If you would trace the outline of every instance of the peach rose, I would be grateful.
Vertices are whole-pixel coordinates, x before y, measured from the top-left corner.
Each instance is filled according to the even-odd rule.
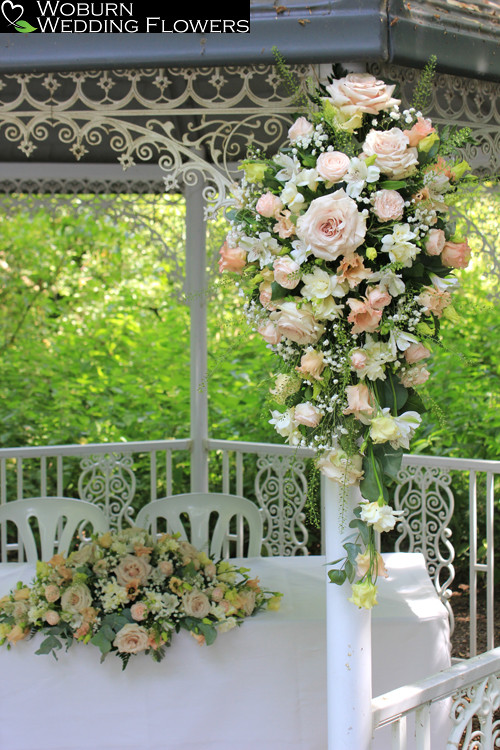
[[[328,151],[320,154],[317,160],[316,167],[319,175],[325,182],[327,187],[341,181],[348,170],[350,166],[350,158],[342,152],[334,151]]]
[[[276,324],[279,334],[301,345],[313,344],[317,342],[324,332],[324,326],[318,323],[312,311],[311,304],[305,303],[299,308],[295,302],[284,302],[279,307],[279,311],[272,313],[271,317]]]
[[[44,592],[47,602],[52,603],[58,600],[60,596],[60,591],[59,587],[53,584],[51,584],[46,586]]]
[[[439,255],[442,251],[445,245],[445,232],[441,229],[431,229],[428,234],[426,240],[425,245],[425,249],[427,254],[433,256]]]
[[[211,579],[215,578],[216,574],[216,567],[214,563],[212,562],[208,562],[204,567],[204,573],[207,578]]]
[[[395,190],[387,189],[383,189],[374,194],[373,210],[378,219],[383,222],[399,220],[403,217],[404,211],[404,200],[400,193]]]
[[[298,404],[295,408],[295,420],[299,423],[311,428],[317,427],[321,420],[323,415],[316,407],[309,402],[307,402]]]
[[[366,332],[371,333],[377,330],[382,316],[382,311],[372,307],[367,300],[360,300],[353,298],[348,298],[347,303],[351,308],[351,312],[348,317],[348,322],[353,323],[352,333],[361,333]]]
[[[376,156],[375,164],[383,174],[395,179],[401,179],[412,173],[418,163],[417,152],[416,148],[410,148],[408,139],[398,127],[387,131],[370,130],[366,138],[363,147],[363,154],[367,157]]]
[[[88,587],[83,583],[74,583],[64,591],[61,597],[61,608],[65,611],[72,613],[80,613],[83,609],[91,606],[92,602],[92,596]]]
[[[147,649],[149,646],[149,638],[148,633],[145,628],[134,623],[131,623],[124,626],[117,634],[113,642],[113,646],[120,652],[134,654]]]
[[[209,614],[211,606],[208,597],[201,591],[194,589],[183,595],[183,603],[185,611],[187,615],[201,619],[205,617]]]
[[[14,644],[19,641],[24,639],[28,636],[30,632],[30,628],[23,629],[20,625],[15,625],[11,631],[6,635],[8,642]]]
[[[283,209],[283,203],[279,197],[269,192],[267,192],[261,195],[256,204],[256,211],[262,216],[268,218],[275,217]]]
[[[431,133],[435,133],[435,130],[430,119],[418,117],[417,121],[410,130],[403,130],[404,134],[408,137],[410,147],[416,147],[420,141]]]
[[[363,243],[366,232],[366,220],[359,212],[356,202],[348,196],[342,188],[332,193],[315,199],[311,202],[307,211],[297,220],[297,236],[310,248],[313,255],[326,260],[334,260],[341,256],[346,256],[351,254]]]
[[[302,355],[300,365],[296,367],[297,372],[308,378],[311,377],[317,380],[322,380],[321,375],[325,367],[324,356],[322,352],[311,350]]]
[[[132,605],[130,610],[132,618],[136,621],[141,621],[145,619],[147,612],[147,608],[145,602],[137,602]]]
[[[338,273],[338,277],[339,283],[348,282],[350,289],[353,289],[372,275],[372,271],[365,268],[362,257],[355,253],[341,260],[339,264]]]
[[[305,117],[301,116],[295,122],[288,131],[288,138],[292,143],[298,139],[302,137],[311,135],[314,131],[314,127],[312,123],[308,121]]]
[[[343,413],[347,415],[352,414],[359,420],[365,424],[369,423],[369,418],[373,411],[372,401],[373,401],[369,388],[364,384],[353,385],[345,388],[348,401],[348,406]]]
[[[158,563],[158,567],[161,572],[162,573],[166,576],[170,576],[172,575],[174,570],[174,566],[172,562],[169,560],[163,560]]]
[[[284,288],[289,289],[293,289],[300,283],[300,267],[292,258],[284,256],[286,257],[278,257],[274,260],[273,265],[275,281]]]
[[[48,610],[45,615],[45,620],[48,624],[52,626],[57,625],[60,620],[60,616],[58,612],[53,610]]]
[[[471,253],[471,249],[468,244],[467,240],[461,243],[447,242],[445,244],[441,256],[441,260],[444,266],[447,266],[455,268],[466,268],[469,262]]]
[[[430,350],[420,343],[413,343],[405,350],[404,355],[406,360],[409,364],[413,364],[417,362],[430,356],[431,354]]]
[[[282,334],[276,325],[272,321],[268,321],[258,326],[257,331],[267,343],[276,346],[280,342]]]
[[[145,584],[151,572],[152,568],[144,557],[138,557],[134,555],[128,555],[124,557],[113,571],[115,573],[118,584],[125,587],[132,583],[140,585]]]
[[[200,633],[196,633],[192,631],[190,631],[190,635],[195,639],[197,643],[201,646],[205,644],[205,637],[204,635]]]
[[[375,287],[368,287],[366,291],[366,298],[371,307],[377,310],[381,310],[388,305],[389,305],[392,300],[391,295],[383,288],[379,286]]]
[[[329,95],[329,101],[347,114],[353,114],[361,112],[376,115],[381,111],[390,109],[401,101],[391,97],[396,85],[388,85],[384,82],[367,73],[349,73],[346,77],[333,81],[326,89]]]
[[[241,273],[246,264],[247,256],[245,250],[239,247],[230,248],[226,240],[220,249],[219,271],[221,272],[225,271]]]

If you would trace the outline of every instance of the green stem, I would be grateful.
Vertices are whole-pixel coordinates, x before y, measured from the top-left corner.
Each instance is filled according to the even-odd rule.
[[[380,480],[375,460],[373,449],[373,443],[369,442],[370,453],[370,457],[376,480],[379,490],[379,496],[378,501],[379,505],[384,505],[383,487]]]

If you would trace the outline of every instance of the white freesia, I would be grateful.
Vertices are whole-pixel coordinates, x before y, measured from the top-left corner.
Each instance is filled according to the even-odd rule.
[[[317,169],[311,169],[304,169],[300,171],[296,177],[296,184],[300,187],[306,186],[314,192],[317,188],[320,178],[319,174]]]
[[[299,191],[295,180],[290,180],[285,185],[283,190],[280,195],[282,202],[294,213],[298,213],[305,207],[306,203],[303,194]]]
[[[299,266],[303,264],[307,259],[311,252],[306,243],[298,239],[291,242],[293,249],[290,254],[293,259]]]
[[[281,166],[283,168],[276,173],[276,179],[284,183],[294,179],[301,169],[301,165],[296,156],[291,157],[286,154],[280,153],[274,157],[274,162]]]

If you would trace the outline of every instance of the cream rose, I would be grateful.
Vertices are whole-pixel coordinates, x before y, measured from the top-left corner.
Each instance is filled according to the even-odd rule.
[[[117,567],[112,571],[115,573],[118,584],[125,587],[132,583],[140,585],[145,584],[152,570],[152,566],[146,561],[144,557],[138,557],[134,555],[127,555],[122,559]]]
[[[400,193],[395,190],[387,189],[383,189],[374,194],[373,210],[378,219],[383,222],[399,220],[403,217],[404,211],[404,200]]]
[[[381,506],[376,502],[364,503],[361,504],[361,512],[360,516],[361,520],[372,526],[377,531],[381,533],[393,529],[397,521],[397,517],[403,513],[402,511],[394,511],[392,507],[385,505]]]
[[[342,449],[335,449],[318,460],[318,467],[323,474],[334,481],[344,485],[356,485],[363,476],[362,465],[362,457],[359,453],[349,457]]]
[[[399,104],[400,100],[391,97],[396,85],[388,85],[384,82],[367,73],[349,73],[346,77],[333,81],[326,89],[329,95],[329,100],[334,106],[339,108],[347,114],[353,114],[361,112],[376,115],[381,111],[388,110]]]
[[[187,615],[201,619],[205,617],[209,614],[211,607],[209,599],[203,592],[194,589],[183,596],[183,603],[185,611]]]
[[[306,303],[299,308],[295,302],[290,301],[281,304],[278,311],[271,314],[271,318],[276,325],[279,334],[301,345],[313,344],[317,342],[324,332],[324,326],[319,323],[314,316],[311,305]]]
[[[381,416],[372,420],[370,428],[370,436],[374,443],[379,443],[396,440],[400,435],[400,430],[395,420],[390,416]]]
[[[387,131],[370,130],[366,138],[363,147],[363,152],[366,157],[376,156],[375,165],[379,167],[381,172],[395,179],[401,179],[411,174],[418,163],[417,149],[409,147],[408,137],[397,127]]]
[[[61,606],[62,610],[73,613],[80,613],[85,609],[91,606],[92,602],[92,596],[88,587],[83,583],[74,583],[64,591],[61,597]]]
[[[305,214],[299,217],[297,224],[297,235],[310,249],[314,256],[328,260],[334,260],[341,256],[351,255],[363,243],[366,232],[366,220],[358,210],[356,202],[347,195],[344,190],[340,189],[332,193],[313,200]]]
[[[147,631],[145,628],[134,623],[131,623],[124,626],[117,634],[113,642],[113,646],[120,652],[134,654],[147,649],[149,645],[149,636]]]
[[[317,160],[316,168],[319,175],[324,181],[328,187],[338,182],[342,181],[344,176],[349,169],[350,165],[350,158],[342,152],[334,151],[327,151],[320,154]]]

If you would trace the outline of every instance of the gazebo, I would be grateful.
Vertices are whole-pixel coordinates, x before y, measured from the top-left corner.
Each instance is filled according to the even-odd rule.
[[[500,146],[498,19],[492,2],[454,3],[449,0],[330,2],[322,0],[311,7],[294,1],[285,5],[252,2],[250,34],[171,34],[166,43],[162,34],[108,34],[104,50],[100,36],[71,34],[0,34],[0,192],[21,203],[26,195],[79,195],[148,194],[161,200],[166,193],[182,193],[186,199],[185,300],[190,310],[191,396],[189,436],[184,439],[118,444],[0,448],[0,504],[24,497],[25,476],[36,469],[40,478],[40,496],[65,495],[65,466],[79,461],[78,495],[104,508],[116,529],[134,522],[132,503],[137,486],[132,457],[138,453],[149,456],[149,499],[156,500],[160,483],[168,496],[177,493],[172,471],[177,459],[189,456],[191,491],[209,492],[209,465],[215,458],[221,465],[221,490],[242,495],[245,472],[254,471],[254,497],[266,520],[263,544],[269,555],[291,556],[309,554],[303,513],[307,492],[306,463],[312,452],[287,446],[212,439],[208,422],[207,388],[202,387],[207,371],[206,294],[214,259],[206,259],[206,223],[225,203],[237,166],[251,142],[272,153],[283,143],[296,105],[276,71],[276,47],[304,86],[308,75],[322,80],[336,61],[353,70],[371,72],[399,83],[404,102],[409,100],[419,71],[433,53],[438,55],[438,73],[429,114],[437,124],[449,123],[471,127],[478,142],[465,155],[478,173],[497,175]],[[420,683],[375,698],[362,715],[363,730],[340,747],[330,734],[329,750],[368,750],[372,730],[389,723],[393,725],[393,748],[406,748],[406,715],[416,711],[416,749],[440,750],[430,739],[430,704],[453,695],[453,738],[470,737],[475,715],[484,733],[499,737],[490,717],[499,706],[500,652],[494,648],[494,479],[500,471],[500,462],[407,455],[404,460],[396,508],[407,510],[409,496],[417,494],[419,518],[437,518],[437,533],[403,520],[401,528],[402,549],[423,552],[438,595],[453,617],[449,601],[454,555],[447,528],[454,506],[449,472],[466,472],[469,477],[471,512],[470,580],[471,590],[471,659]],[[478,575],[485,575],[487,590],[487,653],[476,656],[476,596]],[[488,564],[477,563],[477,482],[486,483]],[[500,277],[500,266],[492,238],[473,227],[481,235],[484,251],[490,254],[492,271]],[[7,539],[0,538],[2,561],[6,561]],[[484,747],[496,747],[488,735]],[[450,739],[449,748],[458,747],[458,740]],[[369,690],[359,700],[370,701]]]

